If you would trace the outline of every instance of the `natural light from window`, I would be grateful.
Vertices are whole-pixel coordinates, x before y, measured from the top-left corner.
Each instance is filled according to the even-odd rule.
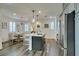
[[[27,32],[29,31],[29,26],[30,25],[26,24],[24,26],[24,31]]]
[[[50,24],[50,29],[53,30],[55,29],[55,24],[53,20]]]
[[[50,21],[49,25],[51,30],[55,30],[56,26],[56,17],[52,17],[50,20]]]
[[[9,31],[11,32],[15,32],[16,30],[16,23],[14,22],[9,22]]]

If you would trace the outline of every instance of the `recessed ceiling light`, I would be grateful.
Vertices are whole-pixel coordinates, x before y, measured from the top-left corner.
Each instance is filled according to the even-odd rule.
[[[13,13],[14,17],[16,14],[17,13]]]

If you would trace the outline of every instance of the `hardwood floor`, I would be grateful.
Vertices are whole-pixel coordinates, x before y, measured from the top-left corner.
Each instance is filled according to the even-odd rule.
[[[47,49],[47,56],[59,56],[59,48],[58,48],[55,40],[53,39],[46,39]]]
[[[8,47],[0,51],[0,55],[5,56],[12,56],[21,55],[23,52],[24,51],[28,48],[24,46],[23,46],[22,42],[17,44],[16,44]]]
[[[57,47],[56,44],[55,40],[51,39],[46,39],[46,43],[47,47],[46,47],[45,51],[30,51],[28,50],[28,46],[24,45],[23,44],[22,42],[8,47],[0,51],[0,56],[58,56],[58,54],[59,52]]]

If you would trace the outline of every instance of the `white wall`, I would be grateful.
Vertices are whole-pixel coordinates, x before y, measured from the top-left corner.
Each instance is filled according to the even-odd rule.
[[[56,39],[56,35],[58,32],[58,22],[59,18],[57,16],[55,20],[53,19],[48,18],[41,20],[39,20],[40,24],[40,28],[38,28],[42,31],[41,32],[45,33],[45,38],[54,39]],[[55,26],[54,30],[51,30],[50,28],[50,23],[53,21],[55,21]],[[49,26],[48,28],[44,28],[44,24],[48,24]],[[37,25],[35,28],[36,33],[38,31],[37,27],[36,29]]]
[[[50,29],[50,27],[49,25],[49,28],[44,28],[44,24],[49,24],[50,25],[50,24],[53,20],[54,19],[49,20],[51,19],[46,19],[42,21],[41,22],[42,27],[41,28],[42,32],[46,33],[46,36],[44,37],[48,38],[52,39],[52,38],[56,39],[56,35],[58,32],[58,25],[57,21],[58,23],[57,19],[58,21],[58,17],[55,21],[55,29],[53,30]]]
[[[0,38],[1,38],[3,42],[8,40],[8,29],[2,29],[2,22],[8,22],[8,20],[4,19],[6,18],[1,15],[0,16]]]

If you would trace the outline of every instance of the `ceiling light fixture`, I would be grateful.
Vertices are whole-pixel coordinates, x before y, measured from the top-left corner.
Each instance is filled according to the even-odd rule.
[[[36,15],[37,17],[37,23],[36,21],[37,28],[40,28],[40,22],[38,20],[38,16],[40,15]]]
[[[38,18],[39,15],[37,15],[37,23],[35,24],[39,25]]]
[[[39,11],[39,15],[41,12],[42,11]]]
[[[34,14],[35,10],[32,10],[33,14],[32,24],[33,23],[35,22],[35,15]]]
[[[16,16],[16,13],[13,13],[14,16]]]
[[[39,25],[39,24],[38,20],[36,24]]]

